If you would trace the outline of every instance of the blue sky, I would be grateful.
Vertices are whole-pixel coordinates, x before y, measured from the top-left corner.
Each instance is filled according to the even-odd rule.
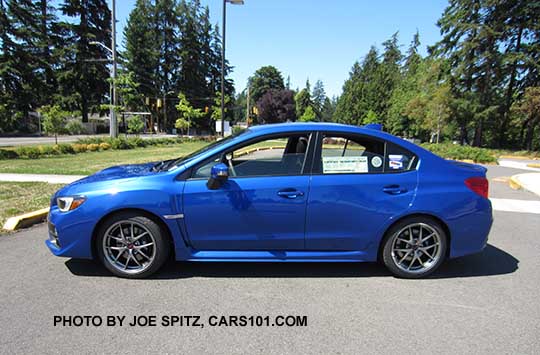
[[[290,74],[292,88],[303,88],[308,77],[312,84],[319,78],[324,82],[326,91],[329,96],[340,95],[344,83],[354,62],[362,59],[372,45],[379,45],[398,30],[403,52],[405,51],[415,31],[419,29],[422,46],[421,53],[426,53],[426,46],[435,43],[440,37],[436,22],[447,5],[447,0],[418,0],[414,1],[398,0],[369,1],[357,0],[245,0],[245,6],[227,5],[227,58],[234,67],[233,77],[238,93],[244,89],[248,78],[255,70],[264,65],[275,65],[282,73],[285,79]],[[121,43],[124,25],[136,0],[117,0],[118,35]],[[221,24],[222,0],[201,0],[202,5],[209,5],[212,22]]]

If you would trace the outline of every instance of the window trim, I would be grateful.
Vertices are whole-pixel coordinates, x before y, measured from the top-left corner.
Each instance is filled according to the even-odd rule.
[[[407,172],[417,171],[419,159],[416,154],[398,144],[388,141],[384,139],[364,134],[336,131],[318,131],[317,136],[314,155],[313,156],[311,175],[317,176],[321,175],[326,176],[353,175],[361,175],[394,174],[409,173]],[[334,135],[341,138],[351,139],[355,137],[374,140],[383,143],[383,168],[381,172],[353,173],[323,173],[322,168],[319,170],[319,161],[322,161],[322,144],[324,136],[328,137]],[[386,169],[387,156],[388,148],[388,144],[393,144],[407,152],[413,157],[411,164],[415,163],[413,168],[406,170],[395,171]]]
[[[258,178],[265,177],[281,177],[302,176],[311,174],[314,152],[316,141],[316,136],[317,132],[313,131],[291,131],[289,132],[273,133],[255,137],[239,143],[217,153],[193,166],[188,169],[189,173],[185,176],[185,181],[193,181],[208,180],[208,177],[198,178],[193,177],[193,175],[197,169],[211,161],[212,161],[219,157],[222,162],[225,155],[229,153],[247,146],[266,140],[274,138],[280,138],[293,136],[308,135],[308,145],[306,150],[306,154],[300,174],[288,175],[284,174],[268,175],[261,175],[239,176],[230,177],[230,179]]]

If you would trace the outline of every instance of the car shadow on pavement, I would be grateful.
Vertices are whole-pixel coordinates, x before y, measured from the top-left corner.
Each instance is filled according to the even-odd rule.
[[[323,278],[356,277],[369,277],[392,276],[383,265],[375,263],[329,263],[325,262],[317,263],[284,263],[252,262],[248,263],[236,262],[178,262],[170,260],[157,274],[151,276],[150,279],[177,279],[197,277],[228,278],[272,278],[310,277]],[[428,279],[436,279],[501,275],[515,272],[518,268],[519,261],[513,256],[498,248],[489,244],[482,253],[446,261],[436,273]],[[78,276],[109,277],[114,276],[100,264],[90,260],[69,259],[65,264],[71,273]]]

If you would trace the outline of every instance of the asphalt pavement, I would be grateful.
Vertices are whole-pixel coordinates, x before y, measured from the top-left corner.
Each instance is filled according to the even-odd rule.
[[[211,353],[251,353],[272,354],[299,353],[348,354],[371,353],[459,353],[510,353],[531,354],[540,352],[540,257],[540,214],[495,211],[495,220],[487,248],[479,254],[449,261],[431,278],[424,280],[404,280],[393,278],[382,266],[375,264],[343,264],[197,263],[171,262],[151,280],[127,280],[114,277],[94,262],[53,257],[45,247],[46,229],[43,224],[18,233],[0,237],[0,252],[2,263],[0,270],[0,352],[8,354],[23,353]],[[208,318],[220,316],[251,315],[271,316],[288,315],[307,316],[307,327],[258,327],[210,326]],[[537,201],[540,197],[526,191],[511,190],[504,179],[522,171],[490,165],[488,174],[492,198]],[[71,326],[54,323],[55,316],[76,316],[127,316],[124,326]],[[162,316],[200,316],[204,327],[163,326]],[[132,316],[157,316],[157,326],[129,326]]]

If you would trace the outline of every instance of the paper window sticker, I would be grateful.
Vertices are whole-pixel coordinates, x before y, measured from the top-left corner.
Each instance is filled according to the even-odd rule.
[[[323,157],[323,173],[368,173],[368,159],[364,156],[359,157]]]

